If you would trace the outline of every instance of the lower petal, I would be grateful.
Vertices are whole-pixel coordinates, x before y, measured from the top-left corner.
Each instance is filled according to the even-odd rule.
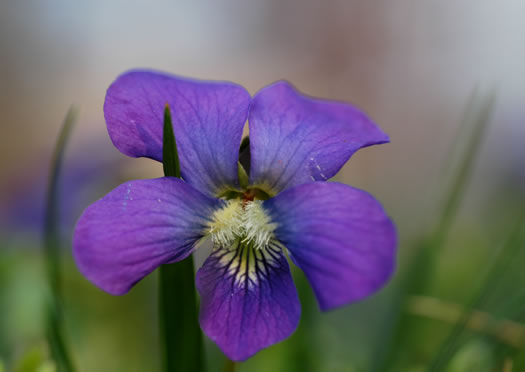
[[[218,200],[207,197],[184,182],[175,178],[161,178],[157,179],[132,181],[121,185],[85,210],[76,226],[73,244],[73,252],[78,268],[90,281],[103,290],[111,294],[118,295],[126,293],[133,285],[160,265],[180,260],[191,254],[197,240],[201,238],[208,218],[219,204]]]
[[[231,247],[227,248],[219,247],[214,250],[197,274],[197,288],[201,297],[200,325],[206,335],[218,345],[228,358],[237,361],[245,360],[260,350],[285,339],[296,329],[300,315],[300,304],[287,261],[280,248],[272,245],[266,249],[255,250],[250,245],[237,242]]]
[[[304,271],[313,288],[322,310],[327,310],[362,299],[382,287],[389,279],[394,269],[397,240],[395,228],[379,203],[368,193],[343,184],[316,182],[302,185],[286,190],[274,198],[265,201],[264,206],[278,227],[275,231],[276,236],[288,249],[294,262]]]

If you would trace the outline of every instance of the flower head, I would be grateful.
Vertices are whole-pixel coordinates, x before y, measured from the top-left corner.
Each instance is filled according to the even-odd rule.
[[[202,239],[211,239],[214,249],[196,275],[197,288],[201,297],[200,323],[204,332],[233,360],[244,360],[261,349],[287,338],[299,324],[300,306],[285,252],[304,271],[313,288],[321,309],[328,310],[362,299],[382,287],[394,270],[396,235],[393,224],[377,201],[365,192],[340,183],[324,182],[333,177],[355,151],[363,147],[388,142],[388,137],[360,111],[347,104],[305,97],[286,82],[277,82],[263,89],[252,98],[245,89],[232,83],[197,81],[156,72],[136,70],[122,74],[108,89],[104,109],[109,133],[115,146],[125,154],[135,157],[148,157],[162,162],[163,111],[167,101],[171,108],[183,180],[168,177],[127,182],[87,208],[77,225],[74,241],[74,254],[79,269],[93,283],[111,294],[124,294],[136,283],[160,265],[180,260],[191,254]],[[248,184],[239,180],[239,147],[246,119],[250,131]]]

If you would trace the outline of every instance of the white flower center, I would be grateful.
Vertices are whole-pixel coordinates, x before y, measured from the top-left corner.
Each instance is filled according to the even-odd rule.
[[[265,211],[260,200],[248,201],[237,199],[232,199],[221,209],[216,211],[213,215],[212,220],[208,226],[208,233],[211,237],[214,244],[227,247],[239,239],[242,243],[251,244],[257,250],[267,247],[274,238],[274,232],[277,226],[276,223],[272,223],[271,219]]]

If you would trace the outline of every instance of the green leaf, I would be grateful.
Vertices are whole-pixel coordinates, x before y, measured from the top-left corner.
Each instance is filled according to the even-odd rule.
[[[67,114],[57,141],[51,165],[46,203],[43,241],[47,271],[47,277],[50,289],[50,297],[47,304],[46,314],[46,320],[47,336],[51,351],[51,355],[55,362],[58,372],[70,372],[75,370],[64,338],[62,307],[62,297],[60,259],[59,214],[59,198],[58,181],[60,177],[65,149],[67,144],[77,116],[77,110],[72,106]]]
[[[238,163],[238,177],[241,188],[245,189],[246,188],[249,186],[249,177],[246,171],[243,166],[239,161]]]
[[[199,372],[204,370],[202,343],[202,335],[198,321],[198,309],[195,285],[195,276],[192,255],[177,263],[162,265],[159,270],[159,291],[160,331],[162,339],[162,347],[164,371],[169,372]],[[176,144],[169,107],[166,105],[164,116],[163,147],[163,165],[165,176],[176,177],[180,178],[180,167]]]
[[[166,104],[164,112],[163,140],[163,168],[165,176],[168,176],[180,178],[180,166],[177,148],[176,141],[174,133],[169,105]]]

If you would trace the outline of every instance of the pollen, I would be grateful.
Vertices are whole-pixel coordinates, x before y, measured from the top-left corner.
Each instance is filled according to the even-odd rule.
[[[267,247],[275,237],[274,232],[278,225],[272,222],[270,217],[265,211],[260,200],[246,200],[232,199],[221,209],[217,210],[214,214],[210,223],[209,223],[207,232],[211,237],[214,244],[226,247],[230,246],[237,240],[252,246],[257,250]]]

